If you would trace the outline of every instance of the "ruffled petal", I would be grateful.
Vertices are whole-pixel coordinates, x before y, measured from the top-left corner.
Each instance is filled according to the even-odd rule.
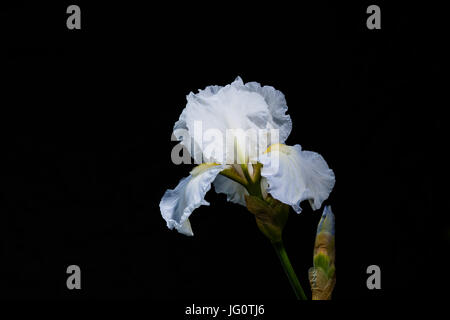
[[[205,162],[214,162],[224,164],[234,163],[234,157],[230,157],[230,144],[237,143],[237,157],[238,163],[247,163],[249,159],[255,159],[260,153],[264,152],[267,146],[276,143],[283,143],[289,135],[292,125],[290,117],[286,115],[287,107],[284,95],[280,92],[269,86],[262,87],[256,82],[244,84],[239,76],[233,83],[224,87],[216,86],[210,86],[196,94],[191,92],[187,97],[187,104],[174,128],[175,136],[187,149],[197,162],[202,154]],[[267,137],[267,144],[262,148],[255,147],[262,141],[256,137],[262,133],[259,129],[265,130]],[[271,128],[279,130],[277,135],[270,133]],[[183,135],[177,133],[181,128],[188,133]],[[228,130],[239,130],[239,133],[233,133]],[[211,150],[218,150],[212,153]]]
[[[268,105],[271,115],[271,122],[274,128],[279,129],[279,143],[284,143],[290,134],[292,129],[292,121],[289,115],[286,114],[288,108],[284,94],[280,91],[271,86],[262,86],[256,82],[250,82],[245,84],[245,86],[249,91],[256,92],[262,95]]]
[[[209,205],[209,203],[203,199],[211,187],[211,183],[215,180],[217,175],[224,169],[224,165],[204,164],[194,168],[188,177],[183,178],[179,183],[175,189],[166,191],[160,203],[161,214],[166,221],[169,229],[175,228],[177,231],[183,234],[192,236],[193,233],[188,219],[192,212],[201,205]]]
[[[304,200],[309,200],[313,210],[317,210],[328,197],[335,184],[335,177],[333,172],[328,166],[326,162],[320,154],[308,151],[302,151],[300,145],[291,146],[281,145],[275,145],[270,147],[266,153],[260,156],[259,160],[263,165],[261,175],[266,178],[269,185],[267,191],[275,198],[284,203],[291,205],[297,213],[301,213],[300,203]]]
[[[245,199],[245,194],[248,195],[248,191],[240,184],[232,180],[221,175],[218,175],[213,183],[216,193],[223,193],[227,195],[227,201],[233,202],[241,205],[246,206]]]

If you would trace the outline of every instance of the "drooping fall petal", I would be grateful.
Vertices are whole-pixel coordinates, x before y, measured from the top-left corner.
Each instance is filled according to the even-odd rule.
[[[217,176],[224,167],[223,165],[207,164],[203,164],[193,169],[189,176],[182,179],[175,189],[166,191],[160,203],[161,214],[166,221],[169,229],[175,228],[178,232],[192,236],[193,233],[188,219],[192,212],[201,205],[209,205],[209,203],[204,199],[206,194],[211,188],[211,183],[215,180]]]
[[[303,151],[300,145],[290,146],[278,144],[270,147],[267,152],[260,156],[259,160],[263,165],[261,175],[266,178],[269,186],[267,190],[274,198],[286,204],[291,205],[296,212],[300,213],[302,209],[299,204],[304,200],[309,200],[313,210],[318,210],[321,206],[323,201],[327,199],[335,183],[335,177],[333,172],[328,166],[326,162],[320,154],[309,151]]]
[[[244,186],[226,177],[218,175],[213,183],[216,193],[223,193],[227,195],[227,201],[228,201],[245,206],[246,204],[245,199],[245,195],[248,193]]]

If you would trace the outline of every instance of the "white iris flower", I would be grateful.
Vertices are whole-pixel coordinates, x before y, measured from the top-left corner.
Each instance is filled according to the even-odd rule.
[[[297,213],[301,212],[300,202],[308,199],[313,210],[317,210],[328,197],[335,183],[335,175],[320,154],[302,150],[300,145],[288,146],[284,144],[292,129],[292,122],[290,116],[286,114],[288,108],[283,94],[270,86],[261,86],[258,82],[245,83],[239,77],[232,83],[224,87],[218,86],[210,86],[196,94],[190,93],[187,97],[187,104],[174,128],[174,135],[198,163],[199,158],[202,163],[191,171],[189,176],[182,179],[175,189],[166,191],[160,203],[160,209],[168,227],[186,235],[194,235],[188,218],[199,205],[210,205],[204,198],[213,183],[217,193],[227,194],[227,200],[245,206],[245,195],[252,195],[266,198],[268,194],[279,201],[291,206]],[[250,134],[254,129],[265,132],[262,139]],[[269,148],[258,148],[262,140]],[[217,136],[226,137],[225,142]]]

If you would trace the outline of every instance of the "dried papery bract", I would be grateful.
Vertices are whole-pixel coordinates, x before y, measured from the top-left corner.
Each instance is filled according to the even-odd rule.
[[[287,220],[289,212],[289,206],[288,206],[269,196],[264,200],[256,196],[246,195],[245,197],[247,208],[255,217],[257,225],[261,232],[273,243],[282,242],[282,232]]]

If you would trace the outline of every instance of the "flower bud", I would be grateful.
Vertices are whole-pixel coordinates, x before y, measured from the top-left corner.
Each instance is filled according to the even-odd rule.
[[[335,284],[335,233],[335,223],[333,214],[330,206],[326,206],[318,225],[316,236],[313,261],[314,265],[309,271],[309,276],[312,292],[312,296],[313,300],[327,300],[331,299],[331,295]]]

